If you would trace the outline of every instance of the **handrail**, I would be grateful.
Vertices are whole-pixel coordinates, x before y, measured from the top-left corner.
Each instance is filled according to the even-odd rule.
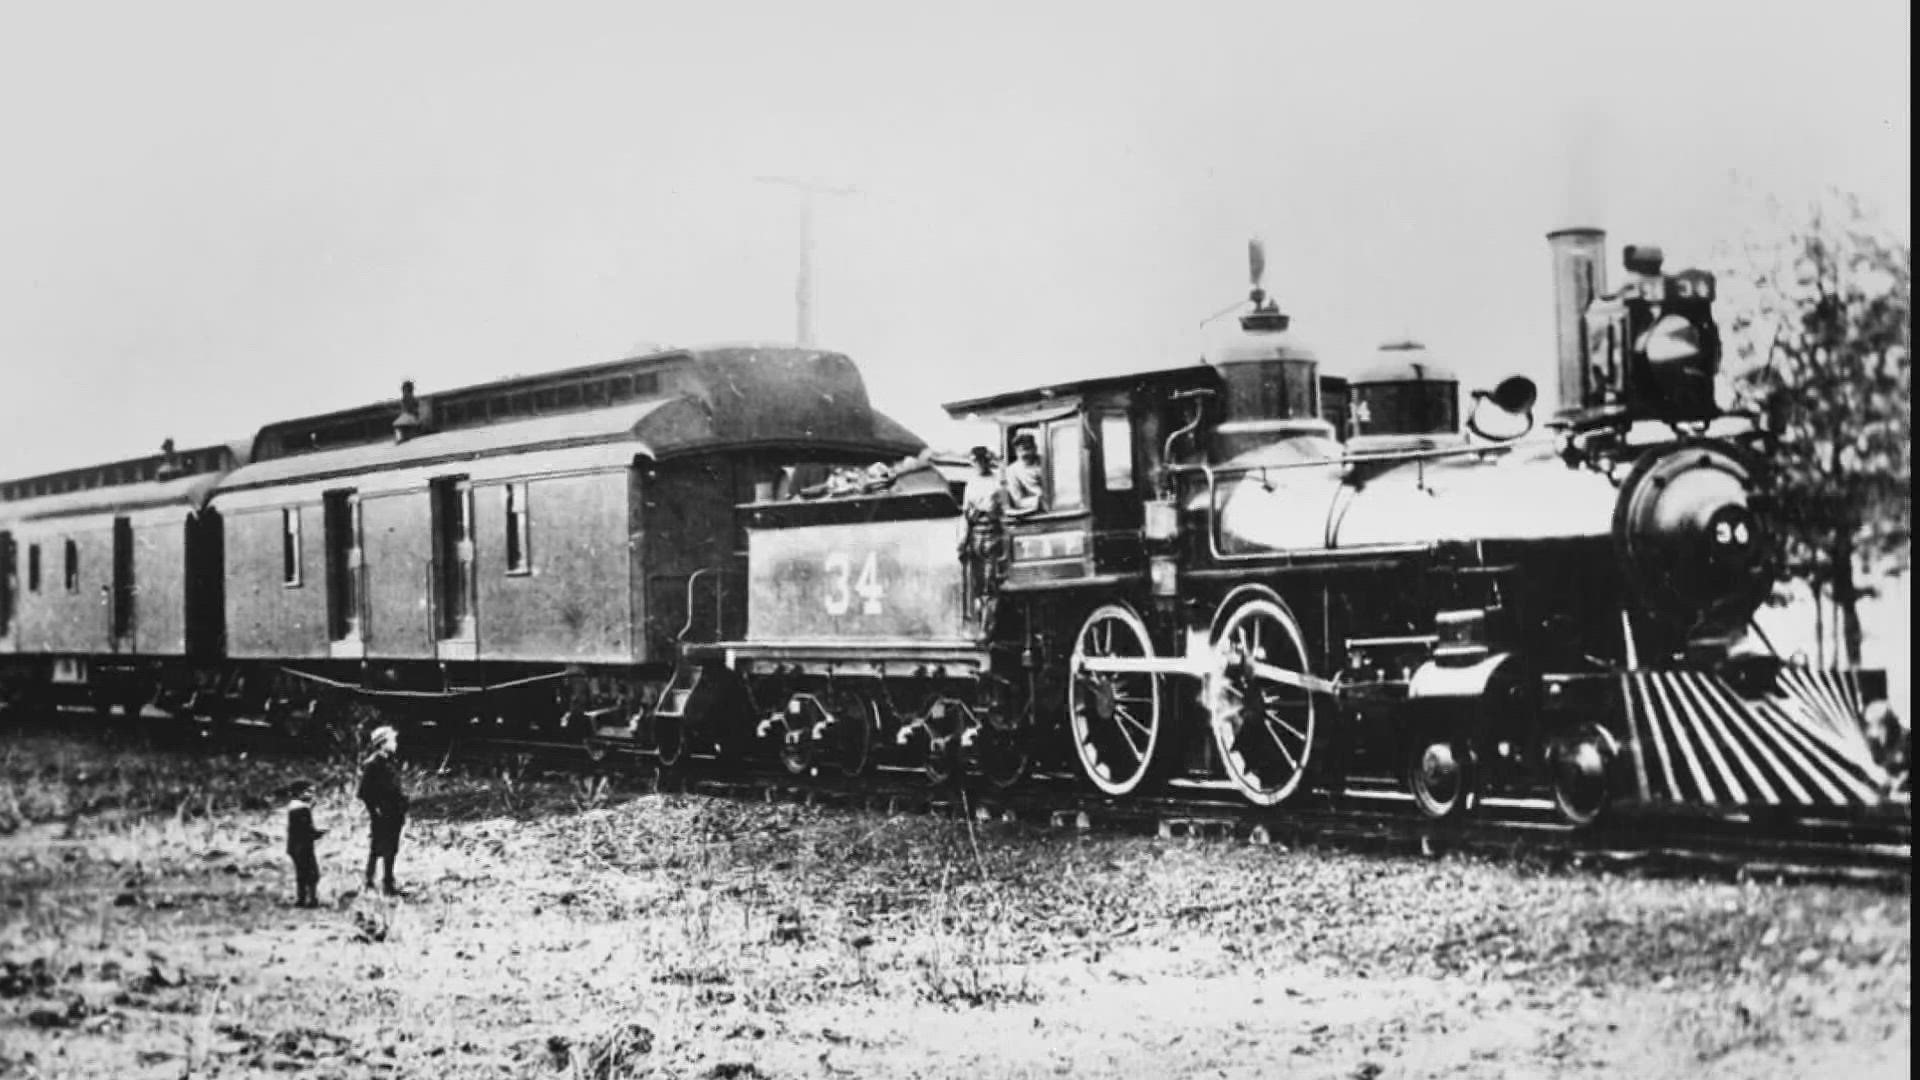
[[[1412,451],[1387,451],[1365,454],[1344,454],[1338,457],[1317,458],[1288,462],[1218,467],[1203,463],[1168,464],[1167,471],[1179,473],[1204,472],[1240,476],[1267,471],[1377,463],[1404,463],[1449,458],[1511,453],[1515,448],[1513,443],[1487,446],[1440,448]]]
[[[688,576],[686,584],[686,620],[674,640],[684,642],[694,623],[694,586],[701,576],[713,571],[713,567],[700,567]],[[718,602],[716,598],[715,627],[717,635],[719,627],[719,617]]]

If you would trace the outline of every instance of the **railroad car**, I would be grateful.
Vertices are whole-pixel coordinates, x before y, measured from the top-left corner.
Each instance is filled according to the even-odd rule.
[[[340,709],[376,710],[416,725],[531,739],[652,741],[639,725],[655,713],[682,639],[738,632],[745,604],[733,507],[760,490],[801,484],[832,467],[916,454],[921,441],[870,406],[857,368],[842,354],[788,348],[718,347],[678,351],[417,397],[407,385],[398,401],[262,428],[252,462],[224,478],[212,498],[226,524],[226,623],[230,667],[253,682],[239,707],[266,711],[294,729],[337,720]]]
[[[0,649],[15,692],[59,704],[159,703],[172,716],[217,723],[263,720],[291,734],[347,731],[373,717],[422,729],[596,745],[654,743],[651,725],[683,638],[737,634],[744,623],[743,537],[732,509],[756,493],[809,485],[836,468],[920,455],[925,444],[870,405],[859,371],[845,355],[806,349],[740,346],[678,350],[425,395],[404,384],[400,399],[261,427],[246,453],[220,448],[11,483],[0,509],[0,553],[25,551],[26,587],[0,590]]]
[[[1366,769],[1400,776],[1420,809],[1436,818],[1465,813],[1487,792],[1549,790],[1566,819],[1586,824],[1615,804],[1819,807],[1879,805],[1889,785],[1862,732],[1862,716],[1885,691],[1880,673],[1808,671],[1755,648],[1746,629],[1775,580],[1766,533],[1767,438],[1749,418],[1722,412],[1712,394],[1720,357],[1710,274],[1664,274],[1657,250],[1627,248],[1628,285],[1607,294],[1597,229],[1552,235],[1560,318],[1559,409],[1536,425],[1537,389],[1523,377],[1463,397],[1458,380],[1411,342],[1386,346],[1369,366],[1332,380],[1258,281],[1236,328],[1195,365],[995,395],[947,406],[952,415],[996,422],[1003,452],[1031,436],[1044,459],[1042,510],[1009,521],[991,595],[974,596],[957,554],[966,527],[951,495],[878,493],[806,506],[763,501],[744,507],[752,585],[745,636],[688,650],[688,670],[749,710],[754,732],[793,769],[861,770],[888,753],[906,753],[938,778],[965,767],[1007,784],[1056,751],[1101,793],[1125,797],[1177,772],[1225,779],[1255,804],[1277,805],[1312,787],[1336,792]],[[695,719],[708,746],[738,740],[739,717],[720,709]],[[1323,397],[1336,387],[1342,396],[1337,426]]]
[[[173,703],[191,694],[198,666],[218,659],[222,647],[219,602],[221,536],[217,517],[206,502],[220,479],[247,458],[247,444],[210,445],[177,452],[170,440],[158,455],[0,482],[0,704],[32,693],[49,702],[134,718],[148,705]]]

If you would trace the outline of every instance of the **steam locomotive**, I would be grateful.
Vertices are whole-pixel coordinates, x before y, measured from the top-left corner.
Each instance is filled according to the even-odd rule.
[[[996,422],[1004,451],[1028,436],[1045,452],[1044,510],[1007,523],[1005,571],[983,596],[952,557],[965,529],[950,497],[889,492],[822,504],[769,501],[743,506],[751,576],[746,637],[688,650],[690,677],[759,719],[755,729],[795,769],[862,770],[892,745],[907,747],[936,779],[960,770],[1012,784],[1055,751],[1101,793],[1122,797],[1175,774],[1223,777],[1256,805],[1277,805],[1312,787],[1335,791],[1367,770],[1402,777],[1420,810],[1438,819],[1466,812],[1487,792],[1549,789],[1562,816],[1584,825],[1615,804],[1855,806],[1880,804],[1889,781],[1863,732],[1862,717],[1886,693],[1883,673],[1810,671],[1748,648],[1746,628],[1775,581],[1766,529],[1766,436],[1750,418],[1722,412],[1713,393],[1721,355],[1709,273],[1665,274],[1657,248],[1626,248],[1627,284],[1605,291],[1602,232],[1584,229],[1552,233],[1559,311],[1559,410],[1535,431],[1536,387],[1523,377],[1472,395],[1463,421],[1458,380],[1412,343],[1397,343],[1345,380],[1330,379],[1260,283],[1264,256],[1253,249],[1253,291],[1235,329],[1196,365],[1036,388],[948,405],[951,415]]]
[[[1574,229],[1552,234],[1559,318],[1558,410],[1536,425],[1537,389],[1522,377],[1461,399],[1459,379],[1407,342],[1341,378],[1326,373],[1261,283],[1264,256],[1254,248],[1251,298],[1198,364],[1011,392],[948,405],[951,415],[996,423],[1004,452],[1027,436],[1044,452],[1041,509],[1004,523],[992,572],[969,573],[959,474],[868,402],[857,368],[838,353],[753,347],[682,350],[430,395],[266,426],[249,440],[0,484],[0,697],[92,709],[141,722],[270,723],[291,733],[346,729],[375,717],[451,738],[477,734],[651,754],[664,763],[768,754],[795,771],[860,774],[885,763],[1008,786],[1055,765],[1118,798],[1175,776],[1221,781],[1263,806],[1384,772],[1400,778],[1423,813],[1456,816],[1490,793],[1547,787],[1567,820],[1586,824],[1618,804],[1879,806],[1890,782],[1862,728],[1885,676],[1798,668],[1750,646],[1745,628],[1771,587],[1765,433],[1714,401],[1720,350],[1710,274],[1665,274],[1657,249],[1628,247],[1624,287],[1605,290],[1602,233]],[[866,483],[826,483],[860,466]]]

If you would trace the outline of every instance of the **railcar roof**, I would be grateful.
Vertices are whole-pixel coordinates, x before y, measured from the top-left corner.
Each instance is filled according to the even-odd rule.
[[[904,430],[890,421],[877,424],[858,368],[843,353],[787,346],[731,345],[673,350],[615,361],[443,390],[423,390],[414,397],[418,434],[514,425],[533,417],[577,415],[635,405],[657,398],[684,398],[696,402],[709,419],[710,439],[744,444],[812,440],[866,445],[875,439],[896,443]],[[392,442],[403,399],[390,399],[347,410],[273,423],[260,429],[254,460],[309,455]],[[908,435],[913,451],[924,444]]]
[[[0,523],[97,513],[110,514],[169,505],[199,508],[221,478],[249,457],[250,442],[240,441],[175,451],[170,462],[166,454],[156,454],[0,482]]]
[[[948,403],[942,407],[955,419],[974,417],[985,419],[1042,408],[1054,402],[1155,385],[1171,389],[1218,385],[1220,377],[1216,369],[1204,363],[1054,384]]]
[[[400,443],[389,430],[399,402],[362,411],[388,429],[387,437],[325,449],[269,454],[228,476],[219,489],[227,491],[348,476],[411,466],[602,444],[619,453],[660,459],[697,450],[744,446],[808,444],[895,454],[918,452],[925,444],[897,422],[869,406],[858,373],[842,355],[813,351],[742,346],[665,357],[706,361],[683,366],[682,376],[661,381],[651,396],[624,405],[574,408],[528,418],[475,420],[472,425],[424,431]],[[486,402],[486,393],[522,393],[527,384],[555,385],[555,379],[545,376],[421,397],[439,405]],[[274,425],[260,433],[263,444],[344,416],[358,424],[351,412]],[[623,370],[616,363],[569,371],[597,376]]]
[[[137,510],[173,505],[199,509],[225,473],[203,473],[164,480],[86,489],[0,504],[0,524],[94,514],[119,514]]]
[[[600,444],[629,442],[634,455],[653,454],[654,447],[648,436],[648,428],[665,426],[648,420],[684,404],[677,399],[658,398],[638,404],[423,434],[404,442],[371,443],[268,459],[231,472],[219,486],[220,490],[233,490],[370,472],[438,461],[468,460],[502,454]]]

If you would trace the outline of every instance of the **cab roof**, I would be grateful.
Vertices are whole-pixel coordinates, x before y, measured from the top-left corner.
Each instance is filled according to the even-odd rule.
[[[1169,391],[1196,388],[1218,388],[1223,384],[1218,370],[1207,364],[1193,364],[1184,366],[1061,383],[946,403],[943,407],[950,417],[961,420],[974,419],[1007,422],[1025,418],[1025,414],[1038,412],[1065,413],[1084,399],[1114,396],[1150,388]]]

